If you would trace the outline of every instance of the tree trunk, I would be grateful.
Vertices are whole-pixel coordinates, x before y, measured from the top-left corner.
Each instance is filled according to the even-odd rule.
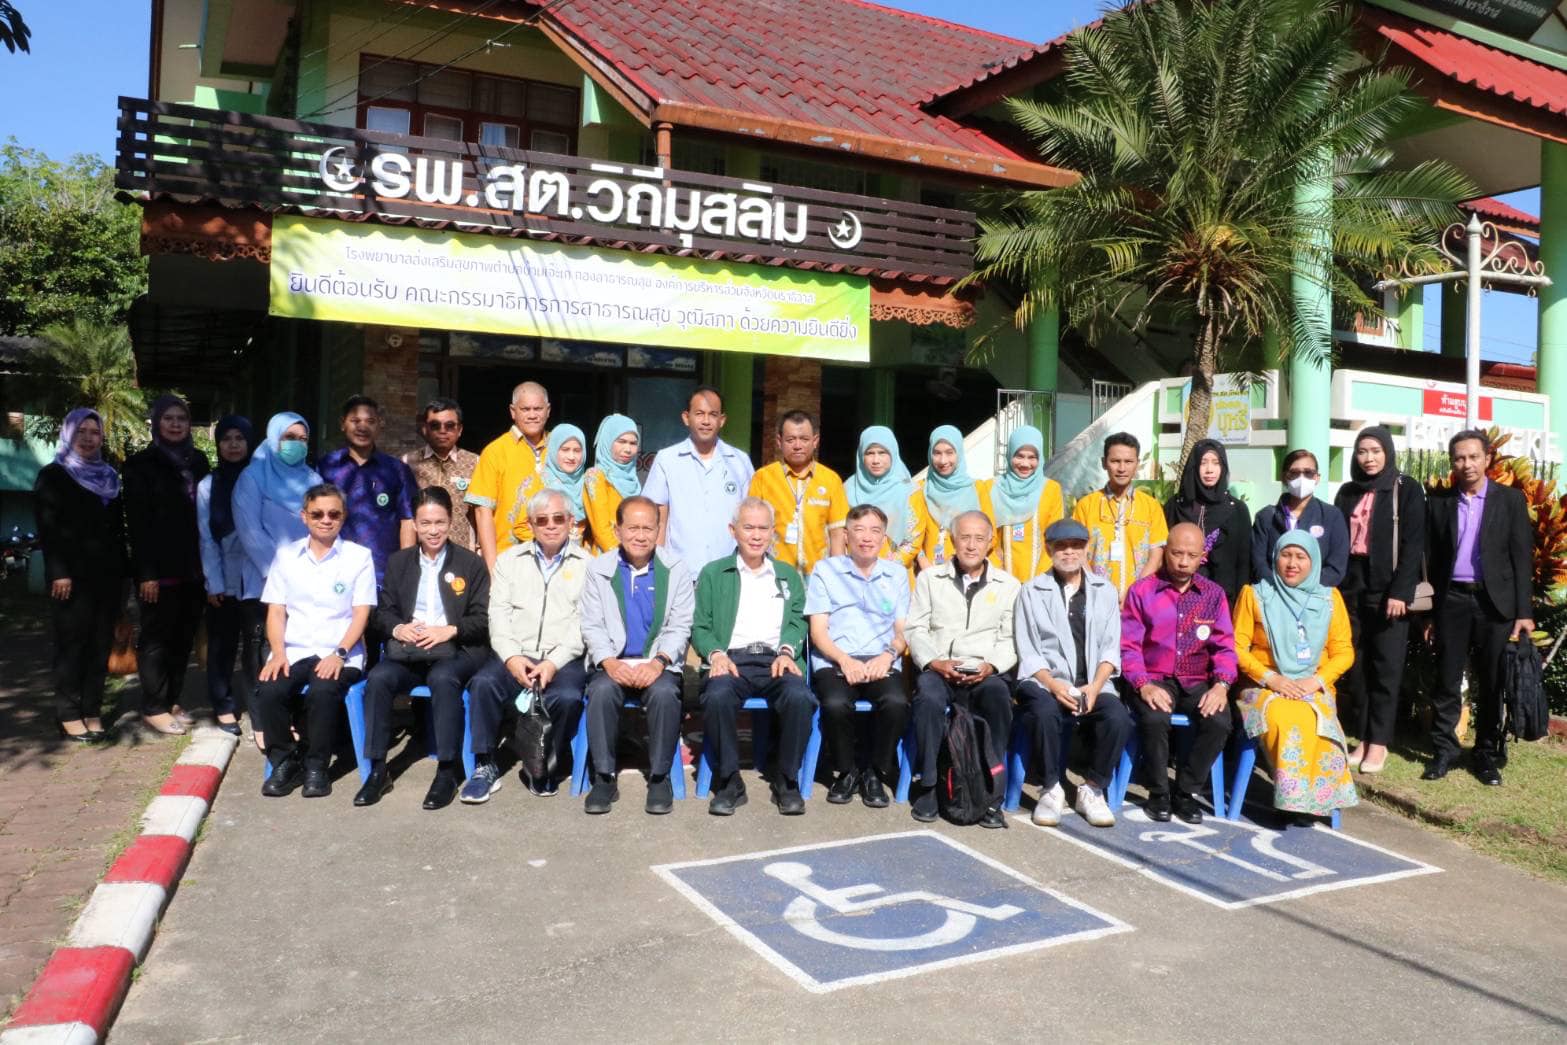
[[[1210,425],[1213,382],[1217,368],[1219,316],[1211,305],[1201,313],[1202,317],[1194,343],[1194,361],[1197,367],[1191,377],[1191,390],[1187,404],[1185,433],[1181,451],[1176,464],[1176,477],[1184,473],[1186,463],[1197,442],[1206,437]]]

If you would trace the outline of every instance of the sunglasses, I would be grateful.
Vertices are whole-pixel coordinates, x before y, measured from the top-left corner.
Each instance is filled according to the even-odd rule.
[[[572,515],[565,513],[556,513],[547,515],[541,515],[533,518],[532,522],[534,526],[560,526],[565,525],[572,521]]]
[[[460,428],[460,422],[454,421],[430,421],[426,423],[427,429],[435,431],[454,431]]]
[[[340,510],[313,510],[308,513],[308,517],[313,521],[329,520],[334,521],[342,520],[344,513]]]
[[[1318,474],[1317,470],[1308,469],[1304,470],[1292,470],[1286,474],[1286,479],[1305,478],[1317,478]]]

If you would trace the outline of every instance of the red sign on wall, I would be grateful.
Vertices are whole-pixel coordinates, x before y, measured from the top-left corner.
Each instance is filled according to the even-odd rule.
[[[1467,412],[1467,395],[1463,393],[1449,392],[1427,388],[1423,394],[1423,412],[1427,415],[1464,418]],[[1480,400],[1478,415],[1479,420],[1490,422],[1492,418],[1493,399],[1483,395]]]

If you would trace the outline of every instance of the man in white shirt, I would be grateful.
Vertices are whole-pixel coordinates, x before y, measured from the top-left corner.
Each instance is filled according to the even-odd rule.
[[[268,797],[283,797],[304,782],[304,797],[324,797],[332,792],[327,770],[334,747],[337,722],[346,690],[360,679],[364,664],[363,633],[377,598],[374,567],[370,550],[339,537],[347,509],[343,493],[334,485],[322,483],[307,490],[301,515],[309,536],[282,546],[271,564],[260,601],[267,605],[266,631],[270,655],[260,673],[253,718],[266,741],[266,753],[273,770],[262,791]],[[292,734],[293,713],[304,704],[306,753],[302,764]]]
[[[735,554],[735,542],[726,525],[737,505],[746,495],[755,469],[747,455],[719,438],[726,419],[719,391],[708,386],[699,386],[692,394],[682,418],[690,437],[657,453],[641,493],[658,505],[659,545],[690,566],[693,574],[712,560]]]

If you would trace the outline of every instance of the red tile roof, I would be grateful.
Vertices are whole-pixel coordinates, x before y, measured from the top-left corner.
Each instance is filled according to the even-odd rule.
[[[1462,209],[1478,214],[1483,220],[1488,220],[1509,231],[1538,237],[1540,230],[1540,221],[1538,217],[1491,197],[1484,197],[1465,202],[1460,205]]]
[[[1452,80],[1555,115],[1567,115],[1567,72],[1410,19],[1365,7],[1362,11],[1362,21],[1397,49],[1433,71]]]

